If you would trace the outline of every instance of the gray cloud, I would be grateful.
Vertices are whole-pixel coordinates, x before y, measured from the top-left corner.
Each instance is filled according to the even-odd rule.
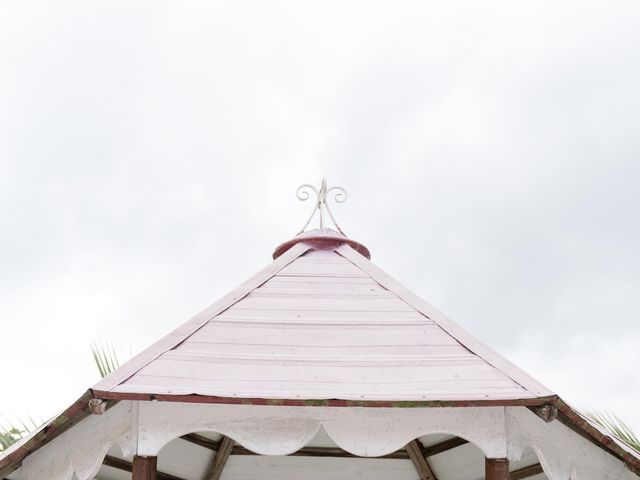
[[[275,246],[299,230],[310,206],[297,204],[292,194],[296,185],[325,176],[350,190],[351,200],[335,212],[346,232],[371,247],[373,260],[492,346],[500,350],[578,406],[610,407],[640,429],[638,361],[637,292],[640,287],[639,160],[640,9],[634,2],[545,2],[528,5],[497,2],[433,4],[421,2],[326,2],[312,5],[290,2],[101,3],[24,3],[0,6],[0,231],[0,336],[15,365],[5,371],[0,408],[51,415],[95,380],[87,345],[100,329],[137,351],[261,268]],[[46,408],[36,399],[44,386],[58,392]]]

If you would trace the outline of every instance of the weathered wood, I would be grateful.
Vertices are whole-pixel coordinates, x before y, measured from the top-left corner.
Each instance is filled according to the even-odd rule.
[[[210,395],[186,394],[168,394],[96,391],[92,392],[99,398],[114,400],[146,400],[166,402],[206,404],[289,406],[296,406],[307,407],[311,406],[324,407],[408,408],[447,407],[529,406],[534,406],[556,400],[556,396],[520,399],[460,400],[418,400],[414,401],[394,400],[354,400],[326,399],[308,400],[283,398],[279,399],[268,399],[256,397],[233,397]]]
[[[509,480],[509,460],[506,458],[493,459],[485,458],[485,480]]]
[[[353,458],[357,456],[339,448],[325,447],[303,447],[303,448],[289,455],[294,456],[323,457],[346,458]],[[428,457],[442,453],[468,443],[467,440],[458,437],[454,437],[426,447],[421,447],[421,452],[424,457]],[[191,433],[180,437],[184,440],[208,449],[214,451],[220,450],[220,442],[195,433]],[[405,449],[400,449],[395,452],[376,458],[391,459],[409,459],[410,457]],[[234,445],[231,455],[258,455],[253,452],[239,445]]]
[[[422,449],[418,440],[412,440],[406,447],[407,452],[421,480],[437,480],[426,459],[422,452]]]
[[[19,467],[24,458],[34,451],[45,445],[64,432],[90,415],[89,402],[93,397],[92,392],[88,390],[68,408],[59,415],[43,425],[37,430],[31,434],[28,442],[23,443],[15,448],[9,453],[4,452],[0,459],[0,476],[7,476],[12,472]]]
[[[544,472],[542,466],[538,463],[532,465],[515,470],[510,473],[510,480],[521,480]]]
[[[103,465],[114,468],[124,471],[131,472],[133,471],[133,467],[132,463],[120,458],[115,457],[107,455],[103,461]],[[184,480],[183,478],[157,471],[157,480]]]
[[[229,437],[223,436],[219,448],[215,453],[207,474],[205,476],[205,480],[219,480],[225,465],[233,449],[235,442],[231,439]]]
[[[132,466],[132,480],[157,480],[157,457],[134,456]]]

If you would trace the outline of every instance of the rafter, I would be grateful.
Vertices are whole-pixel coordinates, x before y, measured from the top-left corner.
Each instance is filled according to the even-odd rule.
[[[219,480],[220,477],[228,459],[232,452],[235,442],[231,439],[229,437],[223,436],[221,440],[219,448],[214,455],[214,456],[208,471],[203,480]]]
[[[462,438],[458,437],[452,437],[452,438],[437,443],[429,446],[424,447],[420,444],[419,444],[425,457],[429,457],[437,454],[442,453],[463,445],[469,443],[468,441]]]
[[[406,450],[412,462],[418,473],[421,480],[437,480],[437,479],[430,466],[426,458],[423,454],[421,446],[418,440],[413,440],[406,446]]]
[[[544,472],[542,467],[539,462],[532,465],[515,470],[510,473],[510,480],[521,480]]]

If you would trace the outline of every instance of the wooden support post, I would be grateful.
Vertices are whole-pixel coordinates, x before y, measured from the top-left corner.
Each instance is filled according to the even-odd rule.
[[[132,480],[157,480],[157,457],[134,456],[132,466]]]
[[[124,471],[129,472],[133,472],[133,467],[132,463],[120,458],[106,455],[103,461],[103,465],[118,469]],[[157,473],[157,480],[184,480],[183,478],[168,474],[158,470]]]
[[[418,440],[414,440],[405,447],[412,462],[418,473],[421,480],[437,480],[424,455]]]
[[[485,480],[509,480],[509,460],[506,458],[493,459],[485,458]]]
[[[211,464],[209,470],[205,476],[205,480],[219,480],[220,477],[226,463],[234,447],[234,441],[228,437],[223,436],[219,448],[215,454]]]

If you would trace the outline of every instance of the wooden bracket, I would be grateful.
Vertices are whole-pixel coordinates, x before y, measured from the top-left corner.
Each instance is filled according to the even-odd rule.
[[[537,416],[546,422],[549,423],[556,419],[558,414],[558,409],[555,405],[549,404],[545,404],[537,407],[533,407],[532,410]]]
[[[414,440],[406,445],[406,450],[412,462],[418,473],[421,480],[437,480],[422,451],[421,445],[418,440]]]
[[[92,414],[97,415],[101,415],[105,413],[106,409],[106,401],[99,399],[94,398],[88,401],[89,410],[90,410]]]
[[[229,437],[223,436],[219,448],[216,453],[215,453],[211,464],[209,470],[205,476],[205,480],[219,480],[225,465],[233,449],[235,442],[231,439]]]

